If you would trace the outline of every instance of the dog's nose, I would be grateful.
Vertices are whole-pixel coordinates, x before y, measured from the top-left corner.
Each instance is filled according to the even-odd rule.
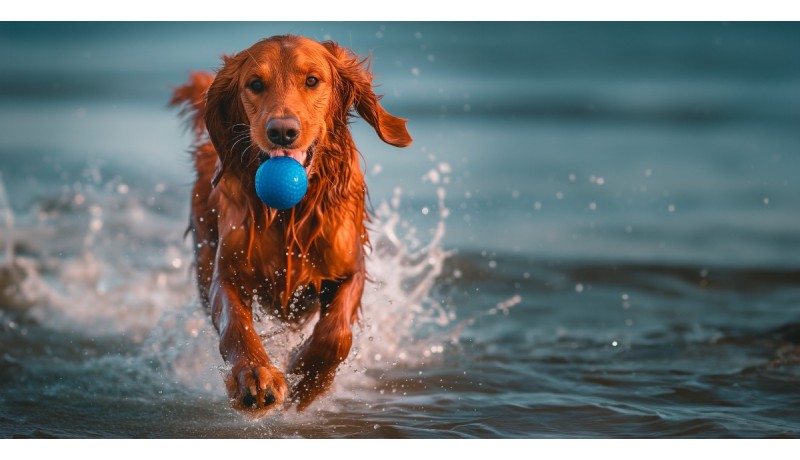
[[[269,120],[266,127],[268,139],[273,143],[280,146],[287,147],[291,145],[300,135],[300,124],[299,120],[293,117],[283,117],[281,118],[273,118]]]

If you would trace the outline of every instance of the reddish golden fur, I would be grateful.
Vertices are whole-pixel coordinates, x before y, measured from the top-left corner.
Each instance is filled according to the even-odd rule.
[[[372,76],[361,59],[332,42],[319,43],[302,37],[279,36],[266,39],[235,55],[224,57],[224,64],[215,77],[205,73],[193,73],[186,84],[176,89],[171,104],[183,106],[183,113],[190,115],[197,143],[194,156],[197,179],[193,190],[190,229],[194,237],[198,287],[201,299],[207,305],[220,336],[220,352],[232,371],[225,381],[233,406],[259,416],[288,399],[303,409],[330,386],[337,367],[348,355],[352,340],[351,325],[357,320],[365,279],[364,248],[367,243],[365,198],[366,186],[348,124],[353,109],[374,128],[381,140],[401,148],[411,143],[404,121],[383,110],[372,88]],[[309,189],[303,200],[292,209],[281,211],[268,208],[256,196],[253,183],[260,153],[281,149],[267,139],[265,127],[272,117],[295,116],[302,128],[292,147],[309,153]],[[255,292],[271,314],[275,309],[285,321],[303,321],[319,310],[319,318],[311,335],[292,358],[287,372],[300,375],[299,383],[289,390],[283,373],[273,366],[253,325],[251,302]],[[255,78],[264,82],[266,90],[258,93],[248,86]],[[308,87],[305,80],[312,75],[320,81],[315,87]]]

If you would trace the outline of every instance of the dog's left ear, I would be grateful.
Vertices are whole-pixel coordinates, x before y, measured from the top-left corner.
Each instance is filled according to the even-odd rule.
[[[406,129],[406,119],[397,117],[387,112],[379,103],[381,96],[376,95],[373,90],[372,83],[373,76],[367,66],[367,59],[360,60],[350,51],[333,42],[328,41],[321,44],[333,55],[331,61],[335,71],[334,80],[336,95],[334,102],[343,108],[342,121],[346,123],[346,118],[350,111],[350,107],[354,107],[358,114],[375,129],[378,136],[386,143],[399,147],[405,147],[411,144],[413,140]]]

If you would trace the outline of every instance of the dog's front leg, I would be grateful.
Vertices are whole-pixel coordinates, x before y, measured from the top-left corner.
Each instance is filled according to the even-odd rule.
[[[356,320],[364,287],[365,275],[361,270],[342,281],[324,282],[320,293],[321,307],[320,317],[311,335],[301,347],[289,366],[290,372],[301,376],[301,380],[292,388],[291,400],[298,402],[298,410],[303,410],[330,387],[339,364],[348,356],[352,343],[352,323]]]
[[[252,310],[249,303],[244,302],[245,293],[243,286],[247,284],[238,274],[246,269],[237,258],[236,242],[237,238],[227,238],[218,251],[210,293],[212,320],[220,335],[220,351],[225,362],[231,365],[231,371],[226,377],[226,386],[233,407],[259,415],[274,407],[281,405],[288,390],[284,377],[280,371],[273,366],[254,327]]]

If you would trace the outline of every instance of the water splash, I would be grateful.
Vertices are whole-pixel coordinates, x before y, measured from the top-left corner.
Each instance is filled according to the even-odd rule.
[[[0,260],[0,263],[9,264],[13,262],[14,258],[13,232],[14,230],[14,216],[3,181],[2,172],[0,172],[0,242],[4,248],[2,251],[4,259]]]
[[[436,191],[436,204],[429,214],[434,218],[428,241],[421,241],[419,231],[404,214],[402,189],[396,188],[391,197],[377,205],[370,233],[372,251],[367,258],[367,270],[369,277],[362,300],[361,320],[354,327],[353,345],[347,359],[341,364],[331,392],[312,405],[316,419],[302,414],[282,414],[283,420],[298,424],[317,423],[324,412],[338,412],[346,404],[371,401],[375,395],[382,393],[377,384],[387,372],[401,369],[412,370],[431,364],[441,357],[449,343],[456,338],[449,330],[456,318],[455,308],[447,300],[446,293],[439,290],[441,278],[445,276],[445,263],[453,253],[445,249],[443,243],[449,211],[446,205],[446,189],[439,186]],[[266,315],[256,318],[255,325],[272,360],[280,368],[285,368],[289,358],[313,329],[313,321],[301,329],[294,329]],[[439,165],[433,170],[445,177],[450,172],[449,167]],[[298,377],[287,374],[287,381],[292,382]]]
[[[445,188],[437,188],[438,219],[427,243],[419,245],[414,228],[403,224],[400,210],[402,190],[396,189],[391,201],[381,203],[377,210],[377,226],[373,232],[374,250],[368,260],[367,269],[372,281],[367,287],[363,300],[363,335],[367,338],[357,343],[362,358],[361,363],[381,366],[388,360],[395,362],[409,362],[416,351],[414,347],[424,347],[434,330],[447,326],[455,317],[455,311],[437,296],[434,288],[444,269],[445,260],[452,254],[443,248],[442,241],[445,235],[447,217],[449,212],[445,204]]]
[[[91,336],[125,336],[135,343],[140,343],[167,309],[183,304],[192,291],[189,273],[176,267],[175,260],[188,260],[190,250],[182,241],[174,219],[159,212],[151,188],[146,185],[136,189],[122,184],[118,176],[104,181],[98,167],[88,167],[83,174],[84,181],[49,191],[28,211],[20,215],[13,241],[4,236],[4,245],[22,247],[18,254],[6,249],[13,259],[2,264],[2,273],[14,275],[9,283],[0,281],[3,292],[15,291],[16,295],[10,300],[3,298],[0,307],[22,306],[29,318],[48,328]],[[0,190],[0,214],[13,215],[4,190]],[[9,219],[5,219],[3,235],[8,235]]]
[[[0,307],[5,310],[19,314],[26,312],[34,306],[45,302],[53,296],[51,291],[38,274],[41,269],[40,264],[34,259],[16,255],[15,246],[16,241],[14,233],[15,216],[0,173],[0,245],[3,255],[0,261]]]
[[[147,380],[177,391],[192,391],[213,399],[226,397],[221,375],[226,369],[219,355],[217,334],[198,298],[190,271],[191,247],[181,240],[180,226],[184,223],[152,206],[152,189],[146,185],[130,186],[115,178],[104,180],[98,168],[92,168],[81,185],[63,189],[57,196],[43,201],[23,219],[22,240],[34,256],[15,258],[29,285],[22,298],[30,309],[26,314],[46,328],[92,337],[111,337],[126,343],[126,357],[101,356],[83,365],[118,366]],[[440,165],[423,179],[435,186],[436,203],[425,214],[433,224],[426,242],[410,219],[404,217],[403,190],[396,189],[392,197],[377,206],[370,234],[373,248],[366,264],[370,279],[365,289],[361,319],[354,329],[354,342],[349,358],[342,364],[332,393],[319,405],[326,410],[336,410],[337,400],[352,400],[354,392],[363,392],[377,374],[396,368],[413,368],[443,352],[450,336],[441,333],[455,318],[455,312],[437,289],[450,253],[443,246],[449,212],[445,204],[448,167]],[[298,331],[263,316],[255,324],[274,363],[284,369],[293,351],[307,336],[313,323]],[[6,285],[24,286],[16,281]]]

